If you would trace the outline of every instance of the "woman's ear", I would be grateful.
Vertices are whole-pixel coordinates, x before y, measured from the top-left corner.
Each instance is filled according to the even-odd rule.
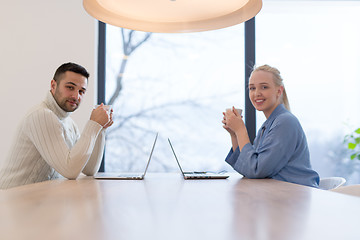
[[[278,90],[278,96],[279,98],[282,94],[284,90],[284,86],[280,86]]]

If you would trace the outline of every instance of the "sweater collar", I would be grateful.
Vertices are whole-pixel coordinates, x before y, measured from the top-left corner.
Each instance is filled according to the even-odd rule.
[[[50,110],[54,112],[54,113],[58,118],[62,120],[68,117],[71,113],[72,112],[67,112],[60,108],[60,106],[58,105],[51,92],[49,91],[44,102]]]

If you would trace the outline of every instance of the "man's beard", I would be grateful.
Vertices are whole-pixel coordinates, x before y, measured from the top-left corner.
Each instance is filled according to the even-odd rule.
[[[60,105],[59,103],[60,109],[61,107],[64,111],[69,112],[74,112],[77,108],[78,110],[79,104],[76,100],[70,99],[64,99],[61,103]],[[70,104],[67,101],[75,102],[76,103],[76,107],[74,108],[70,107],[66,107],[68,106],[66,105],[67,103]]]
[[[60,108],[66,112],[74,112],[79,106],[79,102],[77,100],[69,98],[61,98],[59,97],[59,93],[56,91],[55,90],[54,98]],[[70,101],[76,103],[76,107],[75,108],[69,107],[67,107],[67,102],[69,105],[68,101]]]

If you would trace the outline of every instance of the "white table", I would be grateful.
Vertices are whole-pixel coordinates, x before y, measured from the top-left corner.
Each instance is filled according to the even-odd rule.
[[[43,182],[0,191],[0,239],[8,240],[19,239],[123,239],[127,240],[138,239],[211,239],[228,240],[247,239],[251,240],[262,239],[286,240],[299,239],[330,239],[343,240],[360,239],[360,198],[269,179],[246,179],[237,174],[232,174],[228,180],[185,180],[177,173],[149,173],[144,180],[96,180],[91,177],[84,177],[77,180],[59,180]]]

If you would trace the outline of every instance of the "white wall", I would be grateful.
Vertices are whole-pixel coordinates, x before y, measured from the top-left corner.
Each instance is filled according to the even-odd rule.
[[[84,66],[90,73],[88,90],[80,108],[73,114],[73,118],[81,129],[89,117],[92,106],[95,102],[96,92],[96,71],[97,21],[87,14],[82,5],[82,0],[13,0],[0,3],[0,104],[1,119],[0,130],[0,161],[7,156],[17,125],[29,108],[41,102],[50,88],[50,81],[57,67],[66,62],[72,61]]]

